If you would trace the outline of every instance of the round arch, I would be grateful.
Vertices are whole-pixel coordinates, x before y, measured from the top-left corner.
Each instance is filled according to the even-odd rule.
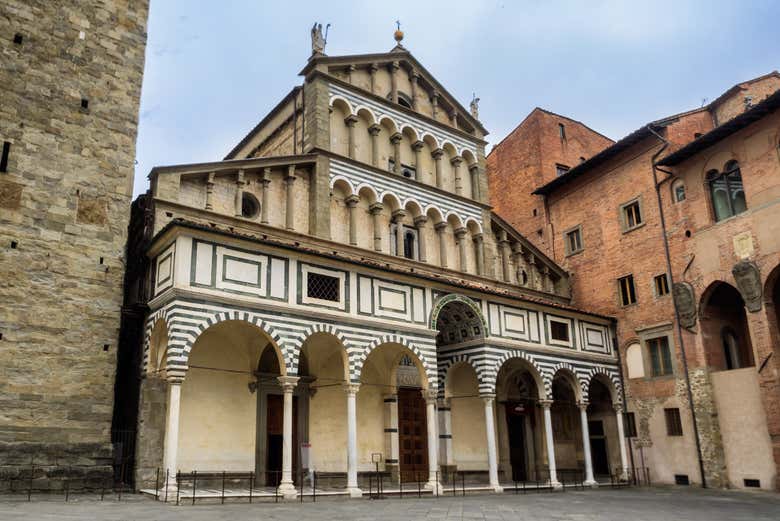
[[[437,322],[440,314],[446,305],[455,302],[462,303],[472,310],[479,319],[482,325],[485,337],[487,334],[487,323],[479,306],[473,300],[466,296],[461,294],[449,294],[441,297],[435,301],[433,307],[429,321],[429,325],[430,329],[437,330]]]
[[[493,377],[491,392],[495,393],[497,389],[498,378],[506,364],[514,360],[519,361],[532,377],[539,393],[539,399],[548,399],[550,396],[550,390],[548,385],[543,376],[543,372],[534,359],[523,351],[508,351],[501,356],[495,363],[491,372]]]
[[[412,359],[421,371],[421,380],[424,384],[424,388],[429,388],[433,389],[437,388],[438,378],[435,367],[432,366],[418,346],[399,335],[391,334],[387,334],[376,338],[361,352],[350,353],[350,377],[352,382],[359,383],[363,367],[365,362],[372,352],[386,344],[394,344],[401,347],[410,354],[414,356]]]
[[[587,395],[587,387],[578,377],[573,367],[568,364],[558,364],[552,369],[550,382],[551,388],[550,396],[552,397],[552,386],[554,381],[558,378],[563,379],[571,388],[577,402],[582,402]]]

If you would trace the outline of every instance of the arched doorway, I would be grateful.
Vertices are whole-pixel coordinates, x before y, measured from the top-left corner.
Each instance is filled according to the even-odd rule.
[[[594,476],[597,478],[601,476],[609,477],[613,468],[620,471],[620,448],[618,444],[622,442],[619,438],[617,422],[610,385],[597,376],[592,379],[589,385],[587,411],[589,438]]]
[[[708,366],[717,371],[736,369],[754,366],[753,352],[748,327],[744,301],[739,291],[728,283],[717,281],[706,290],[702,298],[701,316],[704,350]]]
[[[539,405],[541,378],[536,370],[524,360],[519,358],[511,358],[502,365],[498,373],[496,387],[500,468],[504,480],[513,481],[525,481],[544,479],[544,441],[540,428],[543,422]]]
[[[555,454],[559,477],[563,479],[577,478],[584,467],[585,456],[583,445],[580,415],[578,405],[581,401],[579,386],[575,375],[568,370],[562,368],[554,375],[552,383],[552,398],[551,415],[555,446]]]

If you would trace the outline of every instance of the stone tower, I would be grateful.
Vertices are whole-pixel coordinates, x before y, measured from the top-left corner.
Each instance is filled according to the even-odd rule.
[[[72,466],[97,480],[106,477],[111,465],[111,423],[125,259],[124,252],[130,208],[137,128],[146,36],[148,0],[117,1],[109,0],[87,6],[75,0],[0,0],[0,246],[0,469],[11,475],[34,463],[36,480],[42,487],[60,466]]]

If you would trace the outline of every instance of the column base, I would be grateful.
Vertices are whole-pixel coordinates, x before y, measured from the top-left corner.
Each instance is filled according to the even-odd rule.
[[[503,493],[504,491],[503,487],[501,485],[497,484],[490,484],[491,488],[493,488],[494,492],[497,493]]]
[[[592,488],[596,488],[600,485],[597,484],[599,483],[594,480],[587,480],[583,482],[583,484],[584,486]]]
[[[354,487],[349,487],[346,489],[350,498],[361,498],[362,496],[362,491],[360,488]]]
[[[560,482],[556,481],[552,481],[550,484],[553,490],[559,490],[563,489],[563,485]]]
[[[443,494],[444,490],[441,484],[437,481],[433,480],[434,481],[428,481],[424,486],[424,490],[431,490],[432,495],[437,496]]]
[[[166,488],[164,484],[158,491],[158,500],[161,501],[168,501],[166,502],[176,501],[176,497],[178,489],[177,483],[169,483]]]
[[[292,483],[281,483],[278,488],[278,493],[286,500],[293,500],[297,499],[297,491],[295,487]]]

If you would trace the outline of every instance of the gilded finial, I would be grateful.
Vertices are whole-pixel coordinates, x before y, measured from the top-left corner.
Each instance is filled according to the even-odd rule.
[[[400,45],[400,44],[404,37],[404,33],[400,29],[400,21],[396,20],[397,29],[394,33],[394,38],[396,42]]]

